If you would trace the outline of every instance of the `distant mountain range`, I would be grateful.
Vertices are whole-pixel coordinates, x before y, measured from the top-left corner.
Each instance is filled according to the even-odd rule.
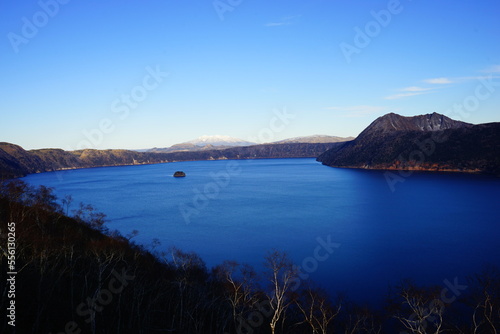
[[[142,152],[127,150],[95,150],[89,149],[74,151],[66,151],[58,149],[25,150],[21,147],[10,143],[0,143],[0,181],[7,178],[20,177],[33,173],[82,168],[162,163],[180,161],[240,159],[277,158],[288,158],[315,157],[340,143],[296,143],[266,144],[247,146],[242,146],[220,149],[189,151],[166,152],[162,153],[152,152]]]
[[[328,166],[356,168],[399,170],[403,169],[437,171],[484,172],[489,173],[500,174],[500,123],[494,123],[475,125],[453,120],[445,116],[436,113],[411,117],[406,117],[391,113],[377,119],[364,130],[356,139],[346,142],[327,151],[319,156],[317,160]]]
[[[413,170],[473,172],[493,173],[500,176],[500,123],[494,123],[475,125],[453,120],[437,113],[412,117],[406,117],[391,113],[377,119],[371,124],[355,139],[320,135],[294,138],[273,143],[245,146],[248,142],[225,136],[204,136],[194,140],[164,149],[153,149],[147,152],[124,150],[91,150],[66,151],[58,149],[25,150],[21,147],[10,143],[0,143],[0,179],[24,176],[31,173],[81,168],[159,163],[181,161],[233,159],[282,158],[318,157],[317,160],[328,166],[355,168],[398,170],[408,169]]]
[[[193,140],[186,142],[199,146],[211,145],[216,146],[247,146],[254,145],[257,143],[242,140],[237,138],[232,137],[223,135],[214,135],[210,136],[208,135],[204,135]]]
[[[247,146],[256,145],[256,143],[242,140],[237,138],[232,137],[223,135],[215,135],[211,136],[205,135],[195,139],[185,142],[173,145],[169,147],[163,148],[154,148],[143,151],[149,152],[162,153],[187,151],[191,152],[196,151],[210,150],[223,149],[232,147]]]
[[[227,149],[225,148],[248,146],[259,145],[259,144],[228,136],[219,135],[209,136],[205,135],[190,141],[173,145],[165,148],[154,148],[141,151],[159,153],[197,151]],[[266,143],[266,145],[271,144],[300,143],[332,143],[346,141],[354,139],[353,137],[346,138],[333,136],[319,135],[314,135],[312,136],[298,137],[270,143]]]

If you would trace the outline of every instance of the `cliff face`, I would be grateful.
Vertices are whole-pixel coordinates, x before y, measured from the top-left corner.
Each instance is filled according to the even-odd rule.
[[[500,174],[500,123],[495,123],[475,125],[452,120],[445,116],[437,114],[409,117],[405,117],[394,114],[389,114],[376,120],[354,140],[325,152],[318,157],[318,161],[328,166],[376,169],[400,169],[446,171],[485,172],[489,173]]]
[[[158,153],[123,150],[92,150],[66,151],[59,149],[47,149],[26,151],[19,146],[8,143],[0,143],[0,179],[19,177],[34,173],[67,169],[96,167],[160,163],[178,161],[234,159],[283,158],[315,157],[340,143],[301,143],[267,144],[244,147],[236,147],[225,149],[184,152]]]

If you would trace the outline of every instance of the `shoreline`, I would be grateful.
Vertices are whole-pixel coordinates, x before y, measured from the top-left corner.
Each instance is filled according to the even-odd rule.
[[[46,173],[54,173],[74,170],[100,168],[119,167],[165,164],[179,162],[217,161],[228,160],[240,161],[274,159],[314,159],[319,163],[326,167],[335,168],[350,169],[372,171],[401,172],[408,172],[440,174],[455,174],[478,175],[500,177],[500,174],[488,172],[478,169],[462,169],[445,167],[443,168],[438,166],[431,168],[414,167],[410,166],[403,168],[398,168],[393,166],[383,167],[359,166],[341,166],[329,165],[317,160],[317,157],[277,157],[275,158],[263,157],[232,159],[225,157],[219,157],[221,158],[185,160],[179,160],[155,162],[136,163],[126,164],[105,165],[78,167],[65,167],[55,170],[39,171],[20,176],[6,178],[2,181],[23,178],[30,175]]]

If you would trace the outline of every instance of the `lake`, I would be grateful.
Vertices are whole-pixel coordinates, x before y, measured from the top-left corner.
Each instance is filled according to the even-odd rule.
[[[154,238],[160,239],[162,250],[172,246],[198,253],[210,267],[229,260],[248,263],[260,269],[266,252],[273,249],[286,251],[300,268],[302,278],[309,277],[332,293],[343,292],[352,300],[376,304],[383,301],[387,288],[405,278],[412,278],[418,283],[446,286],[445,280],[465,283],[465,276],[480,271],[486,263],[500,265],[500,179],[481,175],[414,173],[391,189],[385,178],[385,172],[325,167],[313,159],[262,159],[183,162],[149,165],[84,169],[29,175],[23,179],[31,184],[54,187],[59,198],[69,193],[74,199],[73,210],[79,202],[90,203],[108,216],[108,228],[118,230],[124,235],[138,229],[139,235],[132,240],[149,246]],[[188,175],[184,178],[171,177],[179,169]]]

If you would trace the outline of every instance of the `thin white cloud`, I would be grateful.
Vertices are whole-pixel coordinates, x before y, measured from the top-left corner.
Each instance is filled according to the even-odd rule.
[[[423,92],[425,91],[432,90],[432,88],[428,88],[416,86],[410,86],[412,87],[408,87],[401,89],[401,91],[410,92]]]
[[[295,23],[296,19],[300,17],[300,15],[296,15],[294,16],[289,16],[282,18],[279,20],[274,22],[270,22],[265,24],[266,27],[275,27],[282,26],[291,25]]]
[[[460,77],[438,77],[421,80],[422,82],[433,86],[427,87],[413,86],[402,88],[398,90],[400,93],[384,97],[385,100],[392,100],[399,99],[430,93],[436,90],[450,87],[453,84],[457,84],[464,83],[469,81],[478,80],[486,80],[499,79],[500,75],[495,75],[496,73],[500,73],[500,65],[493,65],[488,68],[478,72],[487,73],[489,74],[485,75],[468,76]]]
[[[388,100],[392,100],[404,98],[412,96],[415,96],[425,94],[429,92],[427,91],[422,91],[418,92],[413,92],[401,93],[388,96],[384,97],[384,99]]]
[[[359,105],[354,106],[341,106],[329,107],[325,109],[339,111],[345,112],[342,116],[349,117],[361,117],[381,112],[388,111],[388,108],[384,106]]]
[[[423,82],[431,84],[450,84],[454,82],[455,81],[449,78],[443,77],[439,77],[441,78],[435,78],[427,79],[423,80]]]
[[[437,88],[433,88],[416,86],[409,86],[411,87],[406,87],[398,90],[402,92],[403,93],[400,93],[384,97],[384,99],[388,100],[392,100],[404,98],[414,96],[425,94]]]
[[[497,78],[499,76],[493,75],[491,74],[496,73],[500,73],[500,65],[499,68],[492,67],[487,71],[480,71],[483,72],[490,73],[489,75],[469,76],[450,78],[443,78],[427,79],[422,81],[431,84],[453,84],[462,83],[475,80],[484,80],[493,77],[493,78]]]
[[[457,78],[456,81],[457,82],[463,82],[475,80],[485,80],[493,78],[497,78],[500,76],[490,74],[489,75],[473,76]]]
[[[500,65],[496,64],[498,65],[493,65],[488,68],[481,71],[481,72],[486,73],[500,73]]]

